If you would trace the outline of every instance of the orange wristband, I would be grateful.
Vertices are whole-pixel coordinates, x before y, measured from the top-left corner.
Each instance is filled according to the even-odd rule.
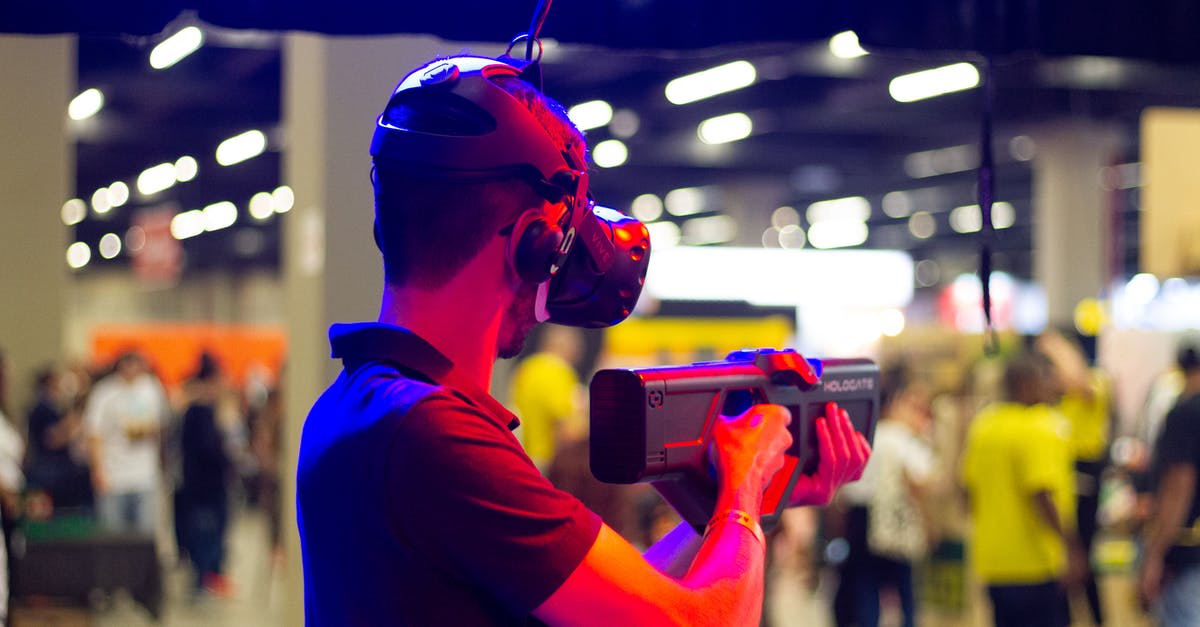
[[[727,522],[737,523],[750,531],[758,541],[760,545],[765,549],[766,542],[765,535],[757,518],[744,511],[735,509],[730,509],[713,517],[709,522],[706,527],[704,536],[707,537],[714,527],[720,523]]]

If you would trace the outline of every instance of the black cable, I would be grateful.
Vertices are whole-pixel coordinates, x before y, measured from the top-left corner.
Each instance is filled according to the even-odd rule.
[[[982,291],[982,304],[985,323],[985,349],[988,354],[995,354],[998,350],[998,345],[993,324],[990,282],[992,267],[992,247],[995,235],[992,219],[992,206],[994,197],[995,177],[992,140],[993,136],[993,111],[995,95],[993,64],[991,55],[985,55],[983,62],[982,119],[980,145],[980,163],[978,171],[977,194],[982,223],[979,236],[980,254],[979,275]]]
[[[533,48],[535,41],[538,37],[548,14],[552,0],[540,0],[531,21],[526,42],[526,61],[533,61]]]

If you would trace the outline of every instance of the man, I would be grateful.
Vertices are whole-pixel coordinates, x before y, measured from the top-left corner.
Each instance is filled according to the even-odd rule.
[[[1013,358],[1005,369],[1004,384],[1008,400],[987,406],[970,426],[963,461],[963,478],[969,497],[974,526],[969,557],[980,580],[987,586],[997,627],[1065,627],[1070,621],[1064,582],[1076,580],[1082,568],[1083,553],[1074,530],[1073,458],[1064,417],[1045,404],[1053,401],[1050,362],[1039,353],[1024,353]]]
[[[97,383],[92,390],[85,412],[85,426],[88,436],[93,486],[100,525],[107,531],[137,533],[151,537],[157,529],[160,443],[160,430],[169,409],[162,387],[154,376],[150,374],[146,362],[139,354],[130,352],[117,359],[114,373]]]
[[[931,391],[903,363],[885,369],[881,377],[881,419],[875,430],[872,454],[860,481],[848,486],[839,497],[851,505],[845,519],[845,534],[850,551],[840,570],[839,586],[835,599],[836,622],[840,625],[878,626],[880,617],[880,593],[885,589],[894,589],[900,601],[903,626],[912,627],[916,624],[916,602],[913,583],[913,564],[927,554],[930,528],[933,522],[928,514],[926,503],[936,460],[925,438],[932,426]]]
[[[1179,351],[1177,362],[1184,375],[1184,387],[1180,399],[1167,416],[1155,448],[1155,464],[1158,485],[1155,502],[1156,515],[1150,517],[1146,526],[1139,582],[1140,593],[1146,603],[1155,603],[1164,627],[1189,626],[1200,624],[1200,498],[1197,494],[1197,466],[1200,462],[1200,346],[1185,346]]]
[[[586,428],[578,424],[581,420],[578,410],[580,387],[574,364],[582,355],[582,337],[577,329],[555,325],[543,327],[538,351],[522,360],[514,370],[511,387],[513,404],[521,418],[520,439],[526,452],[544,474],[548,470],[560,446],[568,446],[586,437]]]
[[[1048,330],[1037,338],[1036,348],[1052,362],[1056,382],[1061,395],[1057,408],[1070,424],[1070,444],[1074,458],[1076,499],[1076,527],[1085,554],[1090,555],[1098,527],[1099,490],[1103,472],[1107,465],[1112,415],[1110,383],[1102,370],[1089,367],[1086,356],[1078,342],[1055,330]],[[1095,575],[1089,564],[1082,581],[1092,622],[1097,625],[1104,625],[1101,597]]]
[[[309,625],[506,625],[540,621],[550,624],[752,625],[758,622],[762,598],[764,543],[757,521],[764,487],[783,460],[788,413],[778,406],[761,406],[714,424],[712,457],[720,486],[716,514],[703,537],[683,525],[643,556],[572,497],[556,489],[539,473],[510,431],[518,421],[486,392],[495,358],[516,356],[528,331],[554,306],[572,307],[551,295],[549,282],[581,223],[578,202],[584,198],[584,141],[557,105],[519,78],[517,68],[488,59],[460,57],[419,67],[400,84],[379,120],[372,152],[375,158],[376,240],[383,254],[385,281],[378,324],[337,325],[330,331],[333,355],[342,359],[346,369],[313,407],[303,428],[298,475],[298,512],[305,572],[306,618]],[[857,475],[867,455],[866,441],[852,431],[844,412],[829,411],[829,422],[820,421],[822,467],[799,485],[792,502],[827,502],[834,488]],[[489,149],[465,154],[453,147],[488,141]],[[476,164],[457,172],[444,164],[460,161]],[[524,155],[513,164],[502,161],[517,152]],[[620,320],[633,303],[617,306]],[[548,254],[525,254],[542,247]]]

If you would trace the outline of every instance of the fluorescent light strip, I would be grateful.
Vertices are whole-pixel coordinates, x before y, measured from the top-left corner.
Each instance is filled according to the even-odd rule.
[[[607,168],[617,167],[625,163],[628,157],[628,150],[625,144],[619,140],[612,139],[603,141],[599,143],[593,148],[592,157],[595,164],[600,167]]]
[[[870,202],[865,198],[860,196],[850,197],[820,201],[810,204],[806,211],[806,218],[810,224],[831,221],[851,221],[862,222],[869,219],[871,211]]]
[[[71,119],[76,120],[82,120],[90,117],[94,115],[103,107],[104,99],[102,92],[94,88],[89,88],[79,94],[70,101],[68,108],[68,114]]]
[[[613,110],[609,103],[602,100],[593,100],[576,105],[570,108],[567,113],[568,117],[578,130],[584,131],[602,127],[610,123],[613,117]]]
[[[222,141],[216,149],[216,161],[223,166],[230,166],[245,161],[261,154],[266,149],[266,137],[260,130],[250,130]]]
[[[746,87],[754,83],[756,79],[756,69],[749,61],[740,60],[674,79],[666,85],[665,92],[667,100],[673,104],[682,105]]]
[[[161,42],[152,49],[149,59],[151,67],[159,70],[169,68],[199,48],[203,43],[204,38],[203,31],[194,26],[188,26]]]
[[[835,35],[830,38],[828,46],[832,54],[836,57],[844,59],[851,59],[867,55],[869,53],[861,47],[857,34],[853,31],[845,31]]]
[[[889,84],[889,92],[893,99],[899,102],[912,102],[972,88],[979,84],[979,71],[970,63],[964,62],[895,77]]]
[[[737,112],[707,119],[700,123],[697,129],[697,134],[701,141],[707,144],[720,144],[740,140],[749,136],[753,130],[753,124],[751,118],[743,113]]]

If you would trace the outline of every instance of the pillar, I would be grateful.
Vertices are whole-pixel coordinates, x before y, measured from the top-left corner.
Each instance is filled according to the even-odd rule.
[[[284,127],[287,140],[284,156],[284,182],[295,190],[296,205],[284,218],[284,283],[289,340],[284,399],[286,407],[284,493],[287,564],[285,625],[303,625],[302,582],[298,535],[295,526],[295,469],[302,424],[309,408],[340,370],[340,363],[330,359],[327,331],[332,322],[377,319],[383,278],[381,259],[373,240],[373,197],[369,177],[370,165],[369,146],[376,120],[394,87],[408,70],[435,56],[462,51],[462,44],[441,43],[430,37],[336,38],[300,33],[288,35],[284,50]]]
[[[1034,278],[1046,291],[1049,325],[1072,327],[1075,305],[1085,297],[1099,297],[1109,283],[1110,221],[1108,202],[1101,184],[1100,168],[1111,165],[1117,154],[1120,136],[1114,129],[1087,122],[1065,121],[1043,127],[1033,135],[1038,151],[1034,161],[1033,194],[1034,225],[1033,234]]]
[[[32,375],[37,368],[63,358],[64,311],[69,269],[66,264],[67,229],[61,219],[61,208],[74,189],[74,158],[66,127],[66,110],[75,85],[75,43],[71,36],[24,36],[0,35],[0,124],[0,296],[0,347],[7,353],[8,369],[7,375],[9,419],[18,425],[24,424],[26,407],[32,400]]]

